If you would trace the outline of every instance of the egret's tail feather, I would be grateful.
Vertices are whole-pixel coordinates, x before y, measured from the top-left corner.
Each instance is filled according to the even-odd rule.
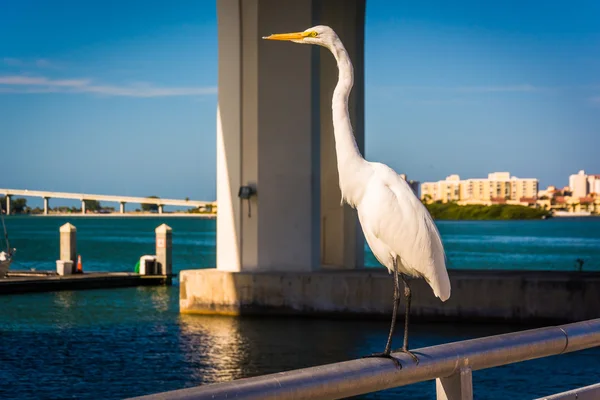
[[[448,300],[451,294],[451,286],[447,270],[447,258],[443,246],[439,232],[430,214],[426,211],[425,221],[433,235],[431,237],[431,262],[432,264],[428,271],[431,274],[428,282],[432,289],[436,297],[440,298],[440,300],[444,302]]]
[[[445,302],[450,298],[451,292],[451,287],[448,275],[446,274],[440,274],[444,276],[438,276],[438,278],[435,282],[435,284],[430,284],[436,297],[440,298],[441,301]]]

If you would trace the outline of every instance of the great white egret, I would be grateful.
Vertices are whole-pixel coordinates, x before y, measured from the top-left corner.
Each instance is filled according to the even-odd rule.
[[[302,32],[273,34],[262,39],[291,41],[297,43],[319,45],[329,49],[337,61],[339,75],[332,99],[332,111],[340,189],[343,200],[356,209],[366,240],[377,260],[387,268],[394,278],[394,297],[391,327],[384,352],[372,354],[366,357],[389,357],[399,366],[398,360],[391,356],[391,346],[400,299],[399,275],[404,284],[404,293],[406,304],[403,348],[399,350],[409,354],[418,363],[417,357],[408,350],[408,328],[411,300],[411,290],[406,277],[424,278],[436,296],[445,302],[450,296],[450,283],[445,264],[445,254],[439,233],[428,211],[415,195],[407,182],[386,164],[366,161],[361,155],[355,140],[348,111],[348,100],[353,84],[353,67],[346,49],[337,35],[329,26],[318,25]]]

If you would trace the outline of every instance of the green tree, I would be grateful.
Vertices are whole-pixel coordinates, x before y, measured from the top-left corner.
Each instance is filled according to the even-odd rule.
[[[141,205],[142,211],[149,212],[154,212],[158,211],[158,205],[156,204],[148,204],[144,203],[142,204]],[[158,199],[160,198],[157,196],[149,196],[145,198]]]
[[[12,208],[14,213],[18,213],[19,214],[24,213],[27,207],[27,200],[24,198],[17,198],[12,200]]]
[[[97,211],[101,209],[101,206],[99,201],[95,200],[84,200],[86,211]]]
[[[488,206],[480,205],[469,205],[461,206],[454,203],[436,203],[425,205],[434,219],[443,220],[513,220],[538,219],[551,216],[549,211],[539,208],[533,208],[524,206],[501,204]]]
[[[24,198],[14,198],[12,199],[11,200],[11,213],[16,214],[18,214],[25,213],[27,209],[27,200]],[[0,197],[0,208],[2,212],[6,212],[6,198],[7,197],[4,196]]]

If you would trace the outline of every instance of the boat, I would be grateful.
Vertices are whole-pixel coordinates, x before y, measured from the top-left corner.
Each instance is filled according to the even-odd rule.
[[[1,252],[0,253],[0,278],[4,278],[7,276],[12,260],[11,254],[3,251]]]
[[[554,216],[559,217],[578,217],[591,216],[591,212],[589,211],[573,211],[557,210],[555,211],[554,212]]]

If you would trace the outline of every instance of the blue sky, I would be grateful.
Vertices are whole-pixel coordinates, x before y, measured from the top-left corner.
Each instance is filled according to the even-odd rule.
[[[0,187],[47,190],[213,200],[215,196],[215,124],[217,68],[216,1],[82,1],[0,0],[0,125],[4,167]],[[600,174],[600,2],[595,0],[564,2],[457,2],[433,1],[421,2],[368,0],[366,31],[366,158],[383,162],[419,181],[439,180],[454,172],[464,177],[484,177],[488,172],[509,170],[515,176],[539,178],[541,185],[567,185],[568,175],[581,169]]]

